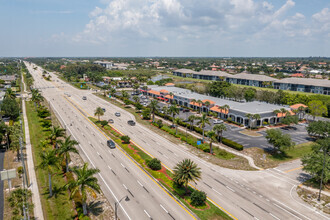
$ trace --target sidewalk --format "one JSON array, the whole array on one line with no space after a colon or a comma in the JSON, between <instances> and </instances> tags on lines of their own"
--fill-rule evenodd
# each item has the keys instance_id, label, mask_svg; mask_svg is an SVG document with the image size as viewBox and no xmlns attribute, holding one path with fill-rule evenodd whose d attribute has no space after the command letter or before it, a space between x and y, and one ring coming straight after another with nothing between
<instances>
[{"instance_id":1,"label":"sidewalk","mask_svg":"<svg viewBox=\"0 0 330 220\"><path fill-rule=\"evenodd\" d=\"M43 220L44 219L40 197L36 176L33 158L32 151L32 147L30 141L29 130L27 117L26 113L25 100L23 96L22 101L22 107L24 122L25 135L26 145L25 144L26 149L27 159L27 163L28 171L30 179L30 185L29 187L32 192L32 201L34 205L34 215L35 219L39 220ZM24 92L26 92L25 87L24 81L22 79L24 86Z\"/></svg>"}]
</instances>

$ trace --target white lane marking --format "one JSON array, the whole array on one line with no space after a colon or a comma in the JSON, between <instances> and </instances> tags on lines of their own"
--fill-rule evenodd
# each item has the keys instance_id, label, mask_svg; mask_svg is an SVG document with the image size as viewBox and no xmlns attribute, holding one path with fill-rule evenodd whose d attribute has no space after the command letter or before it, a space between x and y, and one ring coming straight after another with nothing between
<instances>
[{"instance_id":1,"label":"white lane marking","mask_svg":"<svg viewBox=\"0 0 330 220\"><path fill-rule=\"evenodd\" d=\"M108 167L111 171L113 169L108 165Z\"/></svg>"},{"instance_id":2,"label":"white lane marking","mask_svg":"<svg viewBox=\"0 0 330 220\"><path fill-rule=\"evenodd\" d=\"M258 196L261 198L264 196L260 195Z\"/></svg>"},{"instance_id":3,"label":"white lane marking","mask_svg":"<svg viewBox=\"0 0 330 220\"><path fill-rule=\"evenodd\" d=\"M228 186L226 186L227 188L233 192L234 192L236 191Z\"/></svg>"},{"instance_id":4,"label":"white lane marking","mask_svg":"<svg viewBox=\"0 0 330 220\"><path fill-rule=\"evenodd\" d=\"M257 194L255 193L257 192L253 191L254 194Z\"/></svg>"},{"instance_id":5,"label":"white lane marking","mask_svg":"<svg viewBox=\"0 0 330 220\"><path fill-rule=\"evenodd\" d=\"M109 150L107 151L111 154L113 153Z\"/></svg>"},{"instance_id":6,"label":"white lane marking","mask_svg":"<svg viewBox=\"0 0 330 220\"><path fill-rule=\"evenodd\" d=\"M125 166L121 163L120 163L123 168L125 168Z\"/></svg>"},{"instance_id":7,"label":"white lane marking","mask_svg":"<svg viewBox=\"0 0 330 220\"><path fill-rule=\"evenodd\" d=\"M96 153L100 156L99 152Z\"/></svg>"},{"instance_id":8,"label":"white lane marking","mask_svg":"<svg viewBox=\"0 0 330 220\"><path fill-rule=\"evenodd\" d=\"M270 202L270 200L268 199L265 200L268 202Z\"/></svg>"},{"instance_id":9,"label":"white lane marking","mask_svg":"<svg viewBox=\"0 0 330 220\"><path fill-rule=\"evenodd\" d=\"M146 210L144 210L145 213L150 219L151 217Z\"/></svg>"},{"instance_id":10,"label":"white lane marking","mask_svg":"<svg viewBox=\"0 0 330 220\"><path fill-rule=\"evenodd\" d=\"M271 213L269 213L272 217L278 220L280 220L280 219Z\"/></svg>"},{"instance_id":11,"label":"white lane marking","mask_svg":"<svg viewBox=\"0 0 330 220\"><path fill-rule=\"evenodd\" d=\"M140 183L137 179L137 181L141 187L143 187L142 183Z\"/></svg>"},{"instance_id":12,"label":"white lane marking","mask_svg":"<svg viewBox=\"0 0 330 220\"><path fill-rule=\"evenodd\" d=\"M160 204L161 208L167 213L169 212Z\"/></svg>"},{"instance_id":13,"label":"white lane marking","mask_svg":"<svg viewBox=\"0 0 330 220\"><path fill-rule=\"evenodd\" d=\"M213 188L211 189L220 195L222 195L222 194Z\"/></svg>"},{"instance_id":14,"label":"white lane marking","mask_svg":"<svg viewBox=\"0 0 330 220\"><path fill-rule=\"evenodd\" d=\"M166 158L168 159L170 158L165 155L162 155Z\"/></svg>"},{"instance_id":15,"label":"white lane marking","mask_svg":"<svg viewBox=\"0 0 330 220\"><path fill-rule=\"evenodd\" d=\"M180 157L175 153L173 154L178 157Z\"/></svg>"},{"instance_id":16,"label":"white lane marking","mask_svg":"<svg viewBox=\"0 0 330 220\"><path fill-rule=\"evenodd\" d=\"M124 212L126 216L127 216L129 220L131 220L130 216L128 214L121 204L118 199L113 192L103 177L99 172L98 174L112 195L119 204L119 205ZM94 164L84 149L81 144L78 144L78 145L82 150L85 155L94 168L96 168ZM61 119L64 123L66 125L62 117L58 112L56 108L55 109L51 102L50 105L52 105L54 110L58 113L57 114ZM73 133L69 127L66 129L68 129L76 141L78 141L78 140Z\"/></svg>"},{"instance_id":17,"label":"white lane marking","mask_svg":"<svg viewBox=\"0 0 330 220\"><path fill-rule=\"evenodd\" d=\"M259 220L257 217L254 217L254 219Z\"/></svg>"},{"instance_id":18,"label":"white lane marking","mask_svg":"<svg viewBox=\"0 0 330 220\"><path fill-rule=\"evenodd\" d=\"M126 190L128 189L125 185L124 183L123 185Z\"/></svg>"},{"instance_id":19,"label":"white lane marking","mask_svg":"<svg viewBox=\"0 0 330 220\"><path fill-rule=\"evenodd\" d=\"M282 205L294 212L302 216L307 219L311 220L311 219L300 213L299 213L286 205L282 203L275 199L273 199L273 200ZM327 217L323 215L317 212L319 214L325 217ZM316 210L310 209L314 211Z\"/></svg>"},{"instance_id":20,"label":"white lane marking","mask_svg":"<svg viewBox=\"0 0 330 220\"><path fill-rule=\"evenodd\" d=\"M292 213L285 209L274 203L272 204L275 205L277 207L290 214L296 218L302 220L302 219Z\"/></svg>"},{"instance_id":21,"label":"white lane marking","mask_svg":"<svg viewBox=\"0 0 330 220\"><path fill-rule=\"evenodd\" d=\"M284 173L283 171L276 168L272 168L275 170L279 172Z\"/></svg>"}]
</instances>

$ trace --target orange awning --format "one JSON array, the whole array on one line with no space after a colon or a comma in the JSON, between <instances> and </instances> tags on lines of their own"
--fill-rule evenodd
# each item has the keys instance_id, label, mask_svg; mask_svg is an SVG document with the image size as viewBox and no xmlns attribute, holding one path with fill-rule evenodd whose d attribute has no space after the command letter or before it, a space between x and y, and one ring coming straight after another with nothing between
<instances>
[{"instance_id":1,"label":"orange awning","mask_svg":"<svg viewBox=\"0 0 330 220\"><path fill-rule=\"evenodd\" d=\"M291 105L290 108L293 109L298 109L300 107L308 108L306 107L309 107L303 104L294 104L296 105Z\"/></svg>"},{"instance_id":2,"label":"orange awning","mask_svg":"<svg viewBox=\"0 0 330 220\"><path fill-rule=\"evenodd\" d=\"M212 106L214 107L210 108L210 110L216 112L226 114L228 114L229 111L224 109L220 109L220 107L218 106Z\"/></svg>"},{"instance_id":3,"label":"orange awning","mask_svg":"<svg viewBox=\"0 0 330 220\"><path fill-rule=\"evenodd\" d=\"M216 104L214 103L216 102L206 99L201 101L204 103L208 101L210 104Z\"/></svg>"},{"instance_id":4,"label":"orange awning","mask_svg":"<svg viewBox=\"0 0 330 220\"><path fill-rule=\"evenodd\" d=\"M201 107L203 105L196 102L190 102L190 105L195 105L193 106Z\"/></svg>"},{"instance_id":5,"label":"orange awning","mask_svg":"<svg viewBox=\"0 0 330 220\"><path fill-rule=\"evenodd\" d=\"M277 117L285 117L286 115L286 113L279 113L278 112ZM291 111L289 111L290 115L295 115L295 113Z\"/></svg>"}]
</instances>

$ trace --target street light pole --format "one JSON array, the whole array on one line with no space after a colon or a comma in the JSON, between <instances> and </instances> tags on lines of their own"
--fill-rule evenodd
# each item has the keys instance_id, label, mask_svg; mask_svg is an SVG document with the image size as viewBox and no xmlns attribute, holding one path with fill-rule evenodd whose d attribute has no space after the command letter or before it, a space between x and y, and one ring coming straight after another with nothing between
<instances>
[{"instance_id":1,"label":"street light pole","mask_svg":"<svg viewBox=\"0 0 330 220\"><path fill-rule=\"evenodd\" d=\"M125 199L125 201L129 201L130 200L128 196L127 195L125 196L119 200L120 201L115 202L115 220L119 219L117 217L117 212L118 206L123 199Z\"/></svg>"}]
</instances>

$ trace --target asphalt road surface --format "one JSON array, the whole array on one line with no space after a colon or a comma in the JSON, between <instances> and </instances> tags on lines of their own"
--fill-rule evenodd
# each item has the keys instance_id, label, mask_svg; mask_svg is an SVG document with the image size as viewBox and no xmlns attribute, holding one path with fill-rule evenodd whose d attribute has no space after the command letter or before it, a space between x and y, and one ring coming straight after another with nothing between
<instances>
[{"instance_id":1,"label":"asphalt road surface","mask_svg":"<svg viewBox=\"0 0 330 220\"><path fill-rule=\"evenodd\" d=\"M49 103L52 109L66 128L79 143L79 147L80 155L92 166L100 169L100 173L98 177L102 190L109 201L114 207L114 203L127 195L130 200L128 201L123 200L120 204L118 212L120 219L194 219L194 217L173 198L157 183L151 178L119 148L113 149L109 149L106 145L107 137L95 126L90 122L83 111L75 106L69 98L64 96L65 88L72 90L71 86L65 87L65 85L58 88L51 82L41 79L42 72L39 68L35 71L32 66L25 63L35 80L35 86L41 88L42 93Z\"/></svg>"},{"instance_id":2,"label":"asphalt road surface","mask_svg":"<svg viewBox=\"0 0 330 220\"><path fill-rule=\"evenodd\" d=\"M235 219L328 219L329 216L319 212L301 200L297 195L294 189L301 183L300 173L292 176L274 169L269 169L261 171L241 171L226 169L212 164L197 157L182 145L176 145L154 132L137 123L135 127L127 124L128 120L134 119L133 115L118 107L109 103L102 99L93 95L88 91L79 90L70 86L61 80L57 82L56 75L53 76L54 81L51 88L45 88L51 84L40 79L40 87L49 99L55 98L52 104L57 110L63 119L74 124L70 128L77 137L86 153L101 171L102 175L112 175L107 165L111 166L120 176L120 180L114 180L115 176L109 177L108 182L117 194L126 195L128 190L123 192L122 181L127 180L127 188L134 190L134 198L140 201L146 201L145 196L140 184L135 184L134 178L140 181L148 179L139 176L141 172L117 149L113 153L118 160L113 157L105 145L105 138L95 136L97 132L85 117L93 115L97 106L107 109L102 119L114 119L114 127L125 134L129 135L133 141L147 152L161 160L164 165L171 169L180 161L185 158L189 158L196 162L202 170L202 180L193 186L200 190L205 191L213 203L227 212ZM179 205L172 202L162 190L158 190L153 196L158 197L157 203L167 201L172 214L182 215L186 213L183 208L175 208ZM143 210L146 206L141 207L142 203L136 204L132 201L123 204L125 210L133 210L143 215ZM153 217L160 213L166 214L162 208L157 208L156 201L152 201L150 205L155 206ZM148 190L160 188L151 182L141 184L148 186ZM185 217L180 216L176 219L186 219L190 217L187 213ZM64 92L69 93L71 97L63 98ZM114 112L121 112L121 117L115 117ZM113 202L113 197L109 194L108 199ZM133 169L129 173L123 168ZM81 96L86 96L87 100L83 101ZM154 208L148 208L149 214ZM89 146L88 140L94 147Z\"/></svg>"}]
</instances>

